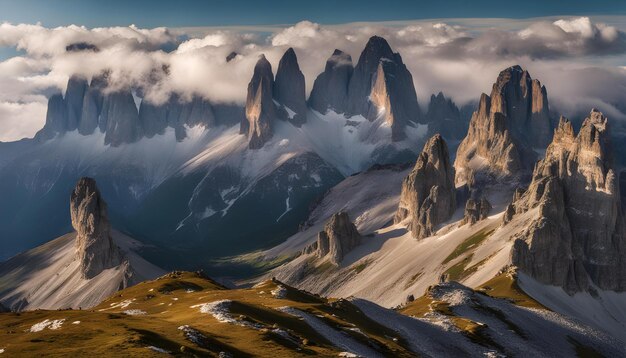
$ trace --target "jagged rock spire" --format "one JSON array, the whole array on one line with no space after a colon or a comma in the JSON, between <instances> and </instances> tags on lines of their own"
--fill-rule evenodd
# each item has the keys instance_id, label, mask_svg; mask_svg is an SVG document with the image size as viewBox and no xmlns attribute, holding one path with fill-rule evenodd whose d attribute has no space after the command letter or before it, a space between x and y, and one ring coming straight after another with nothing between
<instances>
[{"instance_id":1,"label":"jagged rock spire","mask_svg":"<svg viewBox=\"0 0 626 358\"><path fill-rule=\"evenodd\" d=\"M76 232L76 256L79 261L83 278L89 279L96 276L105 269L117 266L123 261L123 255L117 246L113 242L110 234L111 228L108 218L107 205L101 197L94 179L84 177L79 180L70 197L70 207L71 223Z\"/></svg>"},{"instance_id":2,"label":"jagged rock spire","mask_svg":"<svg viewBox=\"0 0 626 358\"><path fill-rule=\"evenodd\" d=\"M289 48L284 54L280 60L277 71L273 91L273 96L280 105L282 109L286 111L285 115L289 121L296 126L300 126L306 122L306 110L307 112L305 89L305 78L299 67L297 57L293 48Z\"/></svg>"},{"instance_id":3,"label":"jagged rock spire","mask_svg":"<svg viewBox=\"0 0 626 358\"><path fill-rule=\"evenodd\" d=\"M308 102L309 106L320 113L325 114L329 109L339 113L345 113L348 96L348 86L354 69L352 63L352 59L350 55L340 50L336 49L326 62L325 69L315 80Z\"/></svg>"},{"instance_id":4,"label":"jagged rock spire","mask_svg":"<svg viewBox=\"0 0 626 358\"><path fill-rule=\"evenodd\" d=\"M399 206L394 219L396 223L408 220L408 228L415 238L421 239L432 235L435 231L437 226L450 218L456 209L456 191L454 181L455 173L450 161L447 144L438 133L430 139L425 145L417 160L415 167L403 182Z\"/></svg>"},{"instance_id":5,"label":"jagged rock spire","mask_svg":"<svg viewBox=\"0 0 626 358\"><path fill-rule=\"evenodd\" d=\"M431 96L426 115L425 120L428 124L428 131L431 136L438 133L448 140L459 140L463 138L467 132L468 122L462 119L460 111L456 105L450 98L446 98L441 91L437 95L433 94Z\"/></svg>"},{"instance_id":6,"label":"jagged rock spire","mask_svg":"<svg viewBox=\"0 0 626 358\"><path fill-rule=\"evenodd\" d=\"M346 108L347 113L353 115L363 115L371 121L383 116L384 120L392 129L392 140L397 141L405 138L404 128L411 121L417 122L420 118L420 111L414 86L412 76L404 64L400 55L393 52L385 39L374 35L369 40L362 53L351 77L348 89L348 100Z\"/></svg>"},{"instance_id":7,"label":"jagged rock spire","mask_svg":"<svg viewBox=\"0 0 626 358\"><path fill-rule=\"evenodd\" d=\"M513 216L537 208L537 217L520 239L516 240L513 251L513 263L526 273L543 283L560 286L571 293L589 289L592 284L604 290L625 291L626 285L626 234L617 181L613 166L608 122L601 112L593 109L584 122L579 133L575 136L570 122L562 117L544 159L538 162L534 170L532 182L525 194L511 205L509 211L514 211Z\"/></svg>"},{"instance_id":8,"label":"jagged rock spire","mask_svg":"<svg viewBox=\"0 0 626 358\"><path fill-rule=\"evenodd\" d=\"M347 253L356 247L361 244L361 236L356 227L351 221L347 213L342 211L333 215L325 225L324 230L319 232L317 241L303 250L305 254L315 253L318 258L323 258L328 257L332 264L339 265Z\"/></svg>"},{"instance_id":9,"label":"jagged rock spire","mask_svg":"<svg viewBox=\"0 0 626 358\"><path fill-rule=\"evenodd\" d=\"M240 128L240 133L247 133L250 149L260 149L273 135L272 129L274 120L277 116L277 111L275 103L273 101L273 94L274 79L271 64L262 54L255 66L253 76L248 86L248 91L246 103L246 121L242 121Z\"/></svg>"},{"instance_id":10,"label":"jagged rock spire","mask_svg":"<svg viewBox=\"0 0 626 358\"><path fill-rule=\"evenodd\" d=\"M546 89L536 80L532 80L528 72L515 65L502 71L493 86L491 95L481 94L478 110L473 114L467 135L459 146L455 163L458 184L472 182L477 171L497 176L514 176L525 170L530 170L535 161L536 155L532 148L544 148L549 141L551 128L548 113L548 103Z\"/></svg>"}]
</instances>

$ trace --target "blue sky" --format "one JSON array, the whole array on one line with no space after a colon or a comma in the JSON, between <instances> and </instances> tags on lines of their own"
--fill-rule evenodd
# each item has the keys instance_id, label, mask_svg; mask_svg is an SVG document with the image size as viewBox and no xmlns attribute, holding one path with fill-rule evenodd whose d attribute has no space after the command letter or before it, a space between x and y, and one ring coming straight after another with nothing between
<instances>
[{"instance_id":1,"label":"blue sky","mask_svg":"<svg viewBox=\"0 0 626 358\"><path fill-rule=\"evenodd\" d=\"M339 0L317 0L297 1L273 0L269 1L251 0L182 0L176 1L154 0L109 0L105 1L83 0L1 0L0 5L0 20L15 23L30 23L41 22L47 26L58 26L72 23L91 27L135 24L140 27L215 26L277 24L294 23L304 19L325 24L365 21L378 21L462 17L490 17L521 18L558 15L626 15L626 0L528 0L524 1L474 0L425 1L421 0L377 0L373 1Z\"/></svg>"}]
</instances>

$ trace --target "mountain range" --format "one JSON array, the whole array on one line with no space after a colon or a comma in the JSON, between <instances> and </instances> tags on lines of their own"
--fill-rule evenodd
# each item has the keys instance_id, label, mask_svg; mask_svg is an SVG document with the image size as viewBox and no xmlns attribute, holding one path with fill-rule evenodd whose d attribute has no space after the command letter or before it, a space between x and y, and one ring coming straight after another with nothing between
<instances>
[{"instance_id":1,"label":"mountain range","mask_svg":"<svg viewBox=\"0 0 626 358\"><path fill-rule=\"evenodd\" d=\"M441 92L432 95L428 104L419 105L411 72L383 37L371 36L356 63L340 48L331 54L306 99L306 80L299 66L296 50L288 48L275 70L265 56L258 57L243 106L176 94L159 104L142 97L145 88L118 88L109 82L107 71L93 78L70 77L65 93L50 95L45 125L32 139L0 144L0 234L3 238L0 262L0 309L14 311L0 316L2 327L19 327L5 334L11 345L0 344L0 349L27 349L30 337L54 342L54 333L73 338L86 325L93 343L109 334L134 335L130 342L106 344L76 343L80 352L121 353L125 344L135 354L171 353L224 356L286 355L397 356L622 356L626 354L626 230L622 201L626 181L620 176L624 161L623 133L596 107L582 120L557 115L549 105L548 89L517 64L501 71L488 94L482 93L473 104L459 107ZM53 352L62 354L62 346L51 345Z\"/></svg>"}]
</instances>

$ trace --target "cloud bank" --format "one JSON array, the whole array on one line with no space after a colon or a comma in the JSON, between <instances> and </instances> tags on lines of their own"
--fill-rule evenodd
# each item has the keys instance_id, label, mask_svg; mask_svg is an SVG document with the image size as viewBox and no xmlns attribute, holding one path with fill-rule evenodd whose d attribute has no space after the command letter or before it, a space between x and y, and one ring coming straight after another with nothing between
<instances>
[{"instance_id":1,"label":"cloud bank","mask_svg":"<svg viewBox=\"0 0 626 358\"><path fill-rule=\"evenodd\" d=\"M519 64L526 68L547 87L551 103L566 114L586 111L592 106L599 107L611 116L622 119L626 117L618 104L626 102L626 70L618 65L623 64L626 57L626 35L623 30L585 17L550 20L524 21L524 26L513 30L510 23L517 20L502 20L502 25L478 29L458 21L415 22L401 25L369 23L325 26L305 21L269 33L235 29L209 30L197 37L197 31L164 28L142 29L133 26L90 29L73 25L49 29L39 24L0 24L0 46L17 49L20 54L0 62L0 141L8 141L31 136L44 124L47 98L53 92L64 91L68 76L77 74L90 78L105 70L109 71L112 89L123 87L140 88L146 99L158 103L165 101L174 92L189 97L199 95L217 102L243 102L254 65L261 54L265 54L276 70L279 59L287 48L292 47L296 50L309 92L315 78L323 69L326 60L335 48L351 53L355 64L368 38L375 34L386 38L394 50L400 53L412 74L421 105L426 108L430 93L442 91L460 104L478 99L481 92L488 92L499 71L513 64ZM233 51L239 55L227 63L226 57Z\"/></svg>"}]
</instances>

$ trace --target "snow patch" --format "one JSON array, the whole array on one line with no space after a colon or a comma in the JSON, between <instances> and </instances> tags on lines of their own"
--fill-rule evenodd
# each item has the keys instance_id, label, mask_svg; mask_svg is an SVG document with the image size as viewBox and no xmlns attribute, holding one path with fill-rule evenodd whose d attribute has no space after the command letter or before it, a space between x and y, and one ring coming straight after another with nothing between
<instances>
[{"instance_id":1,"label":"snow patch","mask_svg":"<svg viewBox=\"0 0 626 358\"><path fill-rule=\"evenodd\" d=\"M288 290L283 286L279 285L277 288L271 291L272 296L279 299L284 299L286 296L288 292Z\"/></svg>"},{"instance_id":2,"label":"snow patch","mask_svg":"<svg viewBox=\"0 0 626 358\"><path fill-rule=\"evenodd\" d=\"M156 352L166 354L170 354L170 352L164 349L157 347L153 346L149 346L145 348L147 348Z\"/></svg>"},{"instance_id":3,"label":"snow patch","mask_svg":"<svg viewBox=\"0 0 626 358\"><path fill-rule=\"evenodd\" d=\"M331 327L321 320L310 314L295 308L289 307L280 307L276 310L301 318L313 329L337 347L344 350L348 353L354 354L354 356L375 357L383 357L379 353L366 346L352 338L348 335Z\"/></svg>"},{"instance_id":4,"label":"snow patch","mask_svg":"<svg viewBox=\"0 0 626 358\"><path fill-rule=\"evenodd\" d=\"M127 315L135 316L138 315L145 315L148 313L142 310L136 309L132 309L130 310L126 310L121 313L123 313Z\"/></svg>"},{"instance_id":5,"label":"snow patch","mask_svg":"<svg viewBox=\"0 0 626 358\"><path fill-rule=\"evenodd\" d=\"M52 320L47 319L43 321L36 324L31 327L29 331L32 333L33 332L39 332L47 328L51 330L55 330L60 329L65 320L66 319L62 319Z\"/></svg>"}]
</instances>

